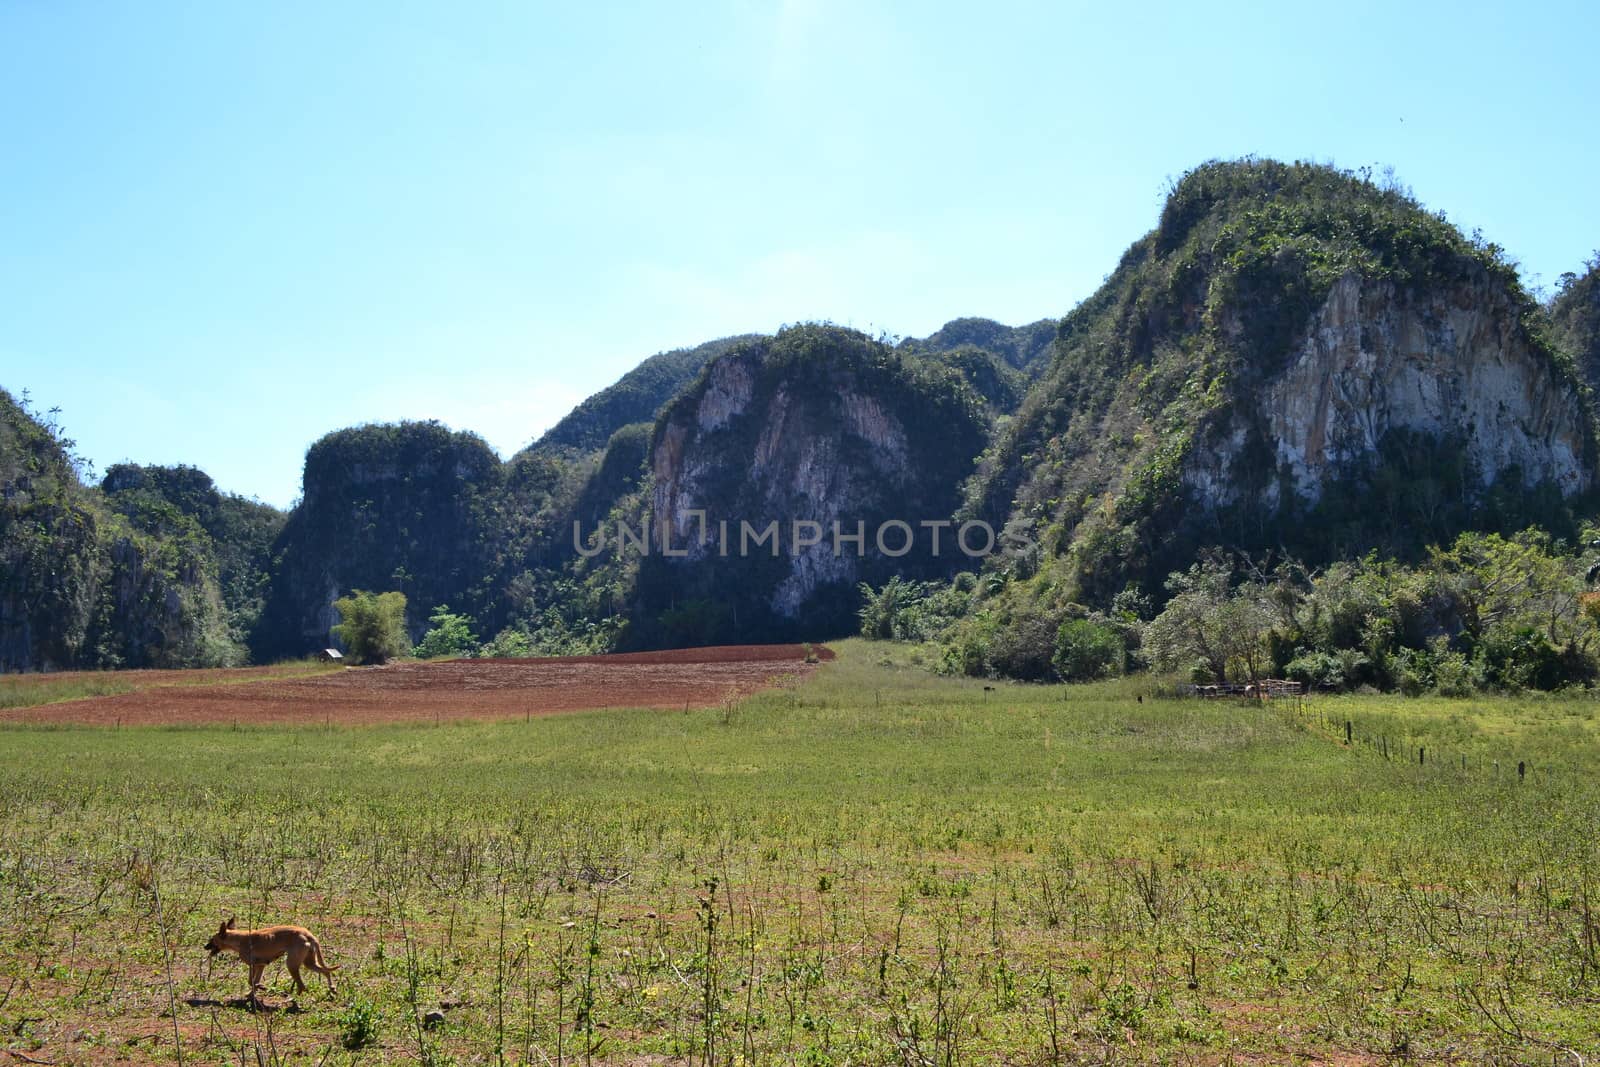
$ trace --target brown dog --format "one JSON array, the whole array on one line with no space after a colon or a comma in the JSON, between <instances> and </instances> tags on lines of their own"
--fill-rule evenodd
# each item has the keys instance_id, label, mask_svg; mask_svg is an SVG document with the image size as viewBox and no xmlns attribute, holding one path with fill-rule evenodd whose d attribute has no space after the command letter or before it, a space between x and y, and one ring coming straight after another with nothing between
<instances>
[{"instance_id":1,"label":"brown dog","mask_svg":"<svg viewBox=\"0 0 1600 1067\"><path fill-rule=\"evenodd\" d=\"M283 957L299 992L305 992L307 988L301 978L300 969L302 964L327 978L330 994L333 990L332 974L338 965L330 966L324 961L319 940L306 929L296 926L282 925L242 931L234 929L234 919L230 918L204 946L213 957L223 951L233 951L249 966L250 1000L254 1004L264 968L279 957Z\"/></svg>"}]
</instances>

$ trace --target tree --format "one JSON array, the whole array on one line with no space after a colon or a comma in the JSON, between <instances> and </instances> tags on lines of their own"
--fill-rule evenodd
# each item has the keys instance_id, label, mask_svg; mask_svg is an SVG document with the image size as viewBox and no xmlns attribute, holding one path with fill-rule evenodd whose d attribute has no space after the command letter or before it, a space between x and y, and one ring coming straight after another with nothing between
<instances>
[{"instance_id":1,"label":"tree","mask_svg":"<svg viewBox=\"0 0 1600 1067\"><path fill-rule=\"evenodd\" d=\"M1113 626L1088 619L1070 619L1059 627L1053 663L1057 673L1064 681L1072 682L1093 680L1123 673L1126 657L1125 645L1121 634Z\"/></svg>"},{"instance_id":2,"label":"tree","mask_svg":"<svg viewBox=\"0 0 1600 1067\"><path fill-rule=\"evenodd\" d=\"M406 596L398 591L375 594L355 589L351 595L337 599L333 605L342 621L331 629L334 639L342 644L351 658L359 664L381 663L406 654L411 646L405 623Z\"/></svg>"},{"instance_id":3,"label":"tree","mask_svg":"<svg viewBox=\"0 0 1600 1067\"><path fill-rule=\"evenodd\" d=\"M904 639L900 616L916 596L916 587L896 574L877 592L867 583L860 583L859 588L863 603L858 612L861 636L870 640Z\"/></svg>"},{"instance_id":4,"label":"tree","mask_svg":"<svg viewBox=\"0 0 1600 1067\"><path fill-rule=\"evenodd\" d=\"M1211 556L1192 566L1187 572L1175 572L1168 577L1167 588L1174 594L1164 610L1145 629L1142 652L1156 669L1170 671L1202 666L1213 682L1224 683L1241 673L1252 681L1258 680L1266 660L1266 639L1275 617L1259 580L1244 581L1236 590L1230 588L1233 571L1232 563L1220 556Z\"/></svg>"},{"instance_id":5,"label":"tree","mask_svg":"<svg viewBox=\"0 0 1600 1067\"><path fill-rule=\"evenodd\" d=\"M447 605L441 604L430 617L431 627L414 650L414 655L420 659L472 657L478 650L480 642L472 629L474 621L470 616L452 614Z\"/></svg>"}]
</instances>

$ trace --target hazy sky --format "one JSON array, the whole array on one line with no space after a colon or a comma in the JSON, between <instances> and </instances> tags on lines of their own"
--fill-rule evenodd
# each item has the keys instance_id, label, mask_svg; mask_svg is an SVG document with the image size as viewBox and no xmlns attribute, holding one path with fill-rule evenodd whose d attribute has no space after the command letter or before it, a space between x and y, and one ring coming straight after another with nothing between
<instances>
[{"instance_id":1,"label":"hazy sky","mask_svg":"<svg viewBox=\"0 0 1600 1067\"><path fill-rule=\"evenodd\" d=\"M1168 180L1205 159L1249 154L1393 168L1427 205L1510 249L1532 283L1549 285L1600 246L1598 10L1590 4L1230 5L790 2L620 4L0 0L0 385L53 407L93 462L195 463L228 489L284 505L297 496L304 449L324 432L360 422L432 417L482 434L506 456L653 351L818 318L899 335L924 335L952 317L981 314L1014 324L1064 313L1096 287L1127 245L1153 225Z\"/></svg>"}]
</instances>

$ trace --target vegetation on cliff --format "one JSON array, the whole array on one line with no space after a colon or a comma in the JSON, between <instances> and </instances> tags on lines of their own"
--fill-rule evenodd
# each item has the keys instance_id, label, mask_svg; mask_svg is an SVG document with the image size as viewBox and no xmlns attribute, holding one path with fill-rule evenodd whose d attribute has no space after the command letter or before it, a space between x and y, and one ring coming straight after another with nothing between
<instances>
[{"instance_id":1,"label":"vegetation on cliff","mask_svg":"<svg viewBox=\"0 0 1600 1067\"><path fill-rule=\"evenodd\" d=\"M492 599L487 580L506 534L498 508L506 478L500 460L480 436L450 430L434 421L356 427L327 435L312 446L306 457L303 496L273 546L274 571L252 649L260 659L300 654L324 640L334 622L332 599L353 589L401 592L420 609L410 623L418 638L428 614L440 604L461 605L471 614L482 612Z\"/></svg>"},{"instance_id":2,"label":"vegetation on cliff","mask_svg":"<svg viewBox=\"0 0 1600 1067\"><path fill-rule=\"evenodd\" d=\"M1010 327L986 318L968 317L950 321L926 338L904 339L898 346L902 352L923 355L935 355L963 349L978 349L991 353L1028 379L1037 378L1049 364L1058 326L1057 319L1044 319L1022 326Z\"/></svg>"},{"instance_id":3,"label":"vegetation on cliff","mask_svg":"<svg viewBox=\"0 0 1600 1067\"><path fill-rule=\"evenodd\" d=\"M242 661L243 649L229 637L211 537L192 519L173 510L162 522L142 515L130 520L81 479L82 467L52 414L40 417L4 390L0 390L0 670L132 667L178 667L224 665Z\"/></svg>"},{"instance_id":4,"label":"vegetation on cliff","mask_svg":"<svg viewBox=\"0 0 1600 1067\"><path fill-rule=\"evenodd\" d=\"M1584 274L1569 273L1562 276L1559 291L1549 307L1555 337L1570 356L1580 376L1591 391L1600 391L1600 251L1588 263Z\"/></svg>"},{"instance_id":5,"label":"vegetation on cliff","mask_svg":"<svg viewBox=\"0 0 1600 1067\"><path fill-rule=\"evenodd\" d=\"M1401 188L1328 167L1251 160L1201 165L1173 187L1156 229L1133 245L1107 283L1063 320L1052 365L998 435L968 487L968 514L1024 525L1036 535L1035 550L1009 558L979 586L992 591L953 640L955 658L974 670L1037 676L1053 672L1051 643L1062 622L1087 610L1117 621L1128 598L1165 601L1167 574L1185 570L1209 545L1252 554L1268 551L1316 566L1373 552L1419 562L1429 544L1447 544L1462 530L1516 531L1533 522L1571 543L1582 506L1550 484L1528 484L1516 470L1495 480L1476 467L1466 447L1476 428L1467 424L1439 435L1398 429L1381 438L1376 450L1330 471L1315 500L1300 499L1283 471L1259 405L1340 279L1359 278L1403 308L1466 293L1483 296L1500 339L1532 354L1529 388L1570 399L1583 470L1593 471L1593 434L1570 359L1550 341L1543 317L1499 248L1463 235L1442 216L1428 213ZM1195 469L1223 471L1227 484L1196 485Z\"/></svg>"},{"instance_id":6,"label":"vegetation on cliff","mask_svg":"<svg viewBox=\"0 0 1600 1067\"><path fill-rule=\"evenodd\" d=\"M191 466L163 467L116 463L108 469L100 485L108 504L138 529L153 535L188 539L215 556L220 591L227 614L230 641L243 648L258 623L270 577L272 545L285 524L287 514L259 501L219 492L208 474Z\"/></svg>"},{"instance_id":7,"label":"vegetation on cliff","mask_svg":"<svg viewBox=\"0 0 1600 1067\"><path fill-rule=\"evenodd\" d=\"M694 347L663 352L648 358L609 387L587 398L540 437L530 450L543 451L566 449L587 453L604 449L613 434L626 425L652 421L663 406L692 382L707 364L742 343L754 339L754 335L738 335L710 341Z\"/></svg>"}]
</instances>

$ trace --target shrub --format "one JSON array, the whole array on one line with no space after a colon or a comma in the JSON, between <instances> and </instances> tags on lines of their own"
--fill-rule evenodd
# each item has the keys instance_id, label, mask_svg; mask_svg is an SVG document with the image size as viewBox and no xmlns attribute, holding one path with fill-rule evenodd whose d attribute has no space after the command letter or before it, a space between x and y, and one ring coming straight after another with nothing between
<instances>
[{"instance_id":1,"label":"shrub","mask_svg":"<svg viewBox=\"0 0 1600 1067\"><path fill-rule=\"evenodd\" d=\"M431 628L416 647L414 653L417 658L428 659L447 657L460 658L474 656L480 642L472 630L475 621L470 616L451 614L447 605L440 605L430 617Z\"/></svg>"},{"instance_id":2,"label":"shrub","mask_svg":"<svg viewBox=\"0 0 1600 1067\"><path fill-rule=\"evenodd\" d=\"M525 631L512 627L508 627L500 631L493 640L485 644L481 650L481 655L488 658L524 658L533 656L535 652L531 638Z\"/></svg>"},{"instance_id":3,"label":"shrub","mask_svg":"<svg viewBox=\"0 0 1600 1067\"><path fill-rule=\"evenodd\" d=\"M1351 649L1341 649L1335 652L1313 651L1302 652L1287 663L1284 669L1286 677L1317 689L1339 690L1349 688L1370 665L1369 658L1359 651Z\"/></svg>"},{"instance_id":4,"label":"shrub","mask_svg":"<svg viewBox=\"0 0 1600 1067\"><path fill-rule=\"evenodd\" d=\"M997 628L990 638L988 655L989 667L1002 676L1026 680L1044 680L1053 677L1059 616L1035 611L1015 614L1007 625Z\"/></svg>"},{"instance_id":5,"label":"shrub","mask_svg":"<svg viewBox=\"0 0 1600 1067\"><path fill-rule=\"evenodd\" d=\"M1121 674L1125 667L1126 652L1122 635L1114 627L1086 619L1072 619L1063 623L1058 630L1055 651L1052 662L1056 672L1064 681L1086 681Z\"/></svg>"},{"instance_id":6,"label":"shrub","mask_svg":"<svg viewBox=\"0 0 1600 1067\"><path fill-rule=\"evenodd\" d=\"M340 1015L340 1041L345 1049L354 1051L371 1046L377 1043L380 1014L376 1006L367 998L359 998L351 1003Z\"/></svg>"},{"instance_id":7,"label":"shrub","mask_svg":"<svg viewBox=\"0 0 1600 1067\"><path fill-rule=\"evenodd\" d=\"M396 590L378 595L356 589L351 595L337 599L333 605L342 621L332 629L333 637L343 645L352 660L362 664L381 663L406 654L410 644L405 625L406 596Z\"/></svg>"}]
</instances>

